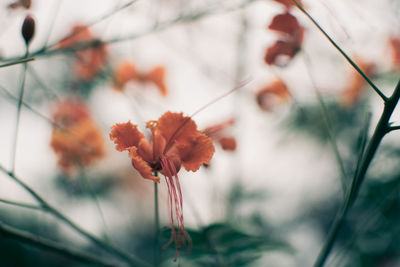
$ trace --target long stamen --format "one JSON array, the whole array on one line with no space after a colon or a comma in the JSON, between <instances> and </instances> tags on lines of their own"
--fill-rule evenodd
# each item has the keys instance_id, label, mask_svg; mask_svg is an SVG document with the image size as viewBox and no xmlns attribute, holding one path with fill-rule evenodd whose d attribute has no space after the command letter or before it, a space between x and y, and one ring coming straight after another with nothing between
<instances>
[{"instance_id":1,"label":"long stamen","mask_svg":"<svg viewBox=\"0 0 400 267\"><path fill-rule=\"evenodd\" d=\"M192 243L190 236L184 228L183 211L183 201L181 189L175 166L172 160L162 154L161 159L161 164L163 169L166 173L165 177L168 189L168 194L170 207L171 233L171 237L169 241L163 248L167 248L174 239L176 251L176 257L179 257L179 251L181 247L186 245L186 239L188 243L188 249L189 251ZM177 231L175 231L174 220L174 216L177 224Z\"/></svg>"}]
</instances>

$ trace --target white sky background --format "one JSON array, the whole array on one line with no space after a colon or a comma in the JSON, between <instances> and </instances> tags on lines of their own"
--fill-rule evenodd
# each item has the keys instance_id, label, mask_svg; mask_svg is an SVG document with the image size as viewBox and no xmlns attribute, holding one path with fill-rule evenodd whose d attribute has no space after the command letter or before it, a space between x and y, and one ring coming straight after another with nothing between
<instances>
[{"instance_id":1,"label":"white sky background","mask_svg":"<svg viewBox=\"0 0 400 267\"><path fill-rule=\"evenodd\" d=\"M171 93L164 101L153 89L142 92L134 85L130 85L128 94L139 101L140 115L145 121L157 118L167 110L182 111L189 114L234 87L237 78L235 73L238 56L237 48L241 27L240 19L243 14L249 23L244 37L246 49L240 52L245 64L239 80L250 78L251 82L239 91L210 106L194 118L201 128L234 116L238 118L233 131L238 140L238 151L233 155L217 148L212 170L201 170L195 173L180 172L180 179L183 187L185 222L192 226L198 223L191 209L195 207L204 224L220 219L226 190L236 177L240 177L249 189L264 188L269 194L268 200L257 208L275 225L300 215L304 206L341 192L338 173L330 146L321 147L303 135L291 132L281 126L289 107L281 107L273 113L262 112L255 103L253 92L273 78L275 73L283 78L300 104L313 101L314 94L300 53L287 68L268 68L263 61L265 48L276 40L276 35L265 28L274 15L283 10L278 4L266 0L254 2L242 12L238 11L209 16L200 20L177 26L133 40L109 45L111 67L126 59L132 60L140 69L148 70L159 63L167 67L167 84ZM347 52L375 62L383 69L388 68L390 57L387 44L389 34L399 34L398 7L394 1L325 0L321 1L304 1L309 11ZM103 229L96 207L90 203L77 203L57 195L50 180L57 171L55 155L50 148L51 125L28 110L22 112L15 173L86 229L99 234ZM50 43L56 42L65 35L76 22L89 24L126 1L61 0L58 13L54 14L60 0L34 0L31 12L36 20L36 34L31 45L31 52L41 48L51 27ZM139 123L132 100L112 90L109 82L98 86L90 99L90 106L97 123L102 127L108 153L107 157L94 167L94 171L130 170L130 161L125 153L116 152L108 138L109 129L113 124L129 120ZM170 0L147 1L139 0L131 7L92 27L93 34L105 40L145 31L157 17L161 21L169 21L179 15L178 1ZM349 68L343 59L299 11L293 13L306 28L304 49L313 61L313 75L318 85L329 99L343 88ZM101 203L109 229L128 223L144 223L131 214L135 208L148 213L143 217L148 219L152 217L151 183L144 180L149 186L150 197L146 200L124 195L132 192L116 192L113 201ZM21 23L28 12L21 10L11 12L3 8L12 1L0 0L0 52L3 57L20 56L25 51L20 32ZM271 257L282 266L311 265L323 239L306 224L290 235L298 252L293 258ZM0 164L9 168L17 105L3 98L0 102ZM51 58L40 58L31 63L49 87L57 83L66 67L64 55ZM1 173L0 198L30 202L30 197ZM0 84L17 95L22 66L0 69ZM204 8L236 6L241 1L180 1L186 3L185 12L194 12ZM48 101L33 105L44 114L49 114L50 107ZM168 222L166 206L161 205L161 221ZM381 105L377 101L374 109L379 110ZM27 88L26 95L36 95ZM388 93L391 87L382 89Z\"/></svg>"}]
</instances>

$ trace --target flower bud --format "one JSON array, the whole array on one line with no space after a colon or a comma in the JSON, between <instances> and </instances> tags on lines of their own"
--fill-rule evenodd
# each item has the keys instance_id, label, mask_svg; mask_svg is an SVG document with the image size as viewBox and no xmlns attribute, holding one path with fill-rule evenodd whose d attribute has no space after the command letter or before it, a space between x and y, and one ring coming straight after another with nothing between
<instances>
[{"instance_id":1,"label":"flower bud","mask_svg":"<svg viewBox=\"0 0 400 267\"><path fill-rule=\"evenodd\" d=\"M22 35L27 46L28 46L34 34L35 30L35 21L31 15L27 15L23 23L21 31Z\"/></svg>"}]
</instances>

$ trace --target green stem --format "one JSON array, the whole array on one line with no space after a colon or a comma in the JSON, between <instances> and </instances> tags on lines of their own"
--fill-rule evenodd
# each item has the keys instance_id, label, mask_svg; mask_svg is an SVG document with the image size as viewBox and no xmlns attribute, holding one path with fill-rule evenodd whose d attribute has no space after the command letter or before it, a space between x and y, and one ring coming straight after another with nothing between
<instances>
[{"instance_id":1,"label":"green stem","mask_svg":"<svg viewBox=\"0 0 400 267\"><path fill-rule=\"evenodd\" d=\"M44 209L40 206L24 203L8 200L4 199L0 199L0 202L6 204L20 207L35 210L42 210Z\"/></svg>"},{"instance_id":2,"label":"green stem","mask_svg":"<svg viewBox=\"0 0 400 267\"><path fill-rule=\"evenodd\" d=\"M159 266L160 260L160 251L159 238L160 232L159 234L160 229L159 216L158 194L158 183L154 181L154 214L155 228L154 251L154 266ZM154 176L158 177L158 173L156 172L155 171Z\"/></svg>"},{"instance_id":3,"label":"green stem","mask_svg":"<svg viewBox=\"0 0 400 267\"><path fill-rule=\"evenodd\" d=\"M25 244L28 244L37 248L52 252L71 259L89 263L98 266L115 266L115 264L97 257L93 255L65 246L53 241L37 236L25 231L20 230L10 226L4 224L0 222L0 237L5 238L12 239Z\"/></svg>"},{"instance_id":4,"label":"green stem","mask_svg":"<svg viewBox=\"0 0 400 267\"><path fill-rule=\"evenodd\" d=\"M21 83L20 88L17 105L16 119L15 132L13 143L11 158L11 171L14 172L15 170L15 165L17 149L18 137L19 132L19 128L21 113L22 106L24 93L26 76L27 65L27 61L26 60L23 64L22 82ZM25 60L27 58L28 58L29 53L28 46L26 46Z\"/></svg>"},{"instance_id":5,"label":"green stem","mask_svg":"<svg viewBox=\"0 0 400 267\"><path fill-rule=\"evenodd\" d=\"M132 266L150 266L149 264L140 259L117 248L110 244L108 244L103 241L85 230L81 228L52 206L34 190L26 184L20 179L12 172L7 171L4 167L0 165L0 171L4 172L24 189L33 197L35 198L38 203L42 206L42 208L50 213L55 217L66 224L79 233L95 244L100 248L116 256L130 264Z\"/></svg>"},{"instance_id":6,"label":"green stem","mask_svg":"<svg viewBox=\"0 0 400 267\"><path fill-rule=\"evenodd\" d=\"M23 59L13 61L8 63L2 64L1 63L0 68L6 67L14 65L28 62L33 60L36 58L30 57L28 58L21 58Z\"/></svg>"},{"instance_id":7,"label":"green stem","mask_svg":"<svg viewBox=\"0 0 400 267\"><path fill-rule=\"evenodd\" d=\"M348 190L345 202L336 217L331 227L326 241L322 249L319 254L314 266L317 267L323 266L334 244L340 229L344 222L349 210L355 201L358 195L361 186L371 162L384 136L390 131L389 120L400 98L400 81L399 81L391 97L386 102L381 116L373 134L362 157L359 169L355 172L350 190Z\"/></svg>"}]
</instances>

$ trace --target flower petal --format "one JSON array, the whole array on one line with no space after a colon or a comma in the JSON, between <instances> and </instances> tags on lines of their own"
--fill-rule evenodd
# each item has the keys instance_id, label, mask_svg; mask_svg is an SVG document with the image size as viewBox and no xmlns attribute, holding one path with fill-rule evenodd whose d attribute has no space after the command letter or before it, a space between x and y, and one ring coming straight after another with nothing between
<instances>
[{"instance_id":1,"label":"flower petal","mask_svg":"<svg viewBox=\"0 0 400 267\"><path fill-rule=\"evenodd\" d=\"M110 138L116 145L116 149L119 151L129 150L132 147L138 147L139 142L146 137L137 129L137 125L134 125L129 121L130 122L117 124L113 126L110 134Z\"/></svg>"},{"instance_id":2,"label":"flower petal","mask_svg":"<svg viewBox=\"0 0 400 267\"><path fill-rule=\"evenodd\" d=\"M138 75L137 71L135 67L131 62L127 61L119 65L115 71L113 75L114 87L115 90L121 91L126 83L132 80L136 79L137 75Z\"/></svg>"},{"instance_id":3,"label":"flower petal","mask_svg":"<svg viewBox=\"0 0 400 267\"><path fill-rule=\"evenodd\" d=\"M278 66L283 66L287 64L296 54L299 50L300 48L296 43L288 42L280 40L277 40L274 44L267 48L266 53L264 59L267 64L270 65L274 64ZM288 60L281 60L282 56L286 56ZM284 63L280 62L282 61L286 61Z\"/></svg>"},{"instance_id":4,"label":"flower petal","mask_svg":"<svg viewBox=\"0 0 400 267\"><path fill-rule=\"evenodd\" d=\"M289 37L294 40L298 40L298 43L302 41L303 28L299 23L296 17L287 12L285 13L276 15L272 20L269 26L268 25L268 29L276 31L282 34L286 34Z\"/></svg>"},{"instance_id":5,"label":"flower petal","mask_svg":"<svg viewBox=\"0 0 400 267\"><path fill-rule=\"evenodd\" d=\"M177 147L181 158L182 164L186 170L196 172L202 164L208 164L213 156L215 149L213 144L210 138L204 134L199 133L195 136L192 136L188 145L183 144L179 144Z\"/></svg>"},{"instance_id":6,"label":"flower petal","mask_svg":"<svg viewBox=\"0 0 400 267\"><path fill-rule=\"evenodd\" d=\"M143 178L152 180L159 183L160 182L160 178L153 175L152 168L138 155L137 151L137 147L134 147L134 146L130 148L130 152L129 155L132 160L132 164L136 170L140 173Z\"/></svg>"},{"instance_id":7,"label":"flower petal","mask_svg":"<svg viewBox=\"0 0 400 267\"><path fill-rule=\"evenodd\" d=\"M157 128L162 136L165 138L167 144L165 149L168 150L175 143L185 144L189 144L191 137L197 135L199 132L195 123L190 117L182 115L184 113L175 113L168 111L162 115L159 119Z\"/></svg>"}]
</instances>

